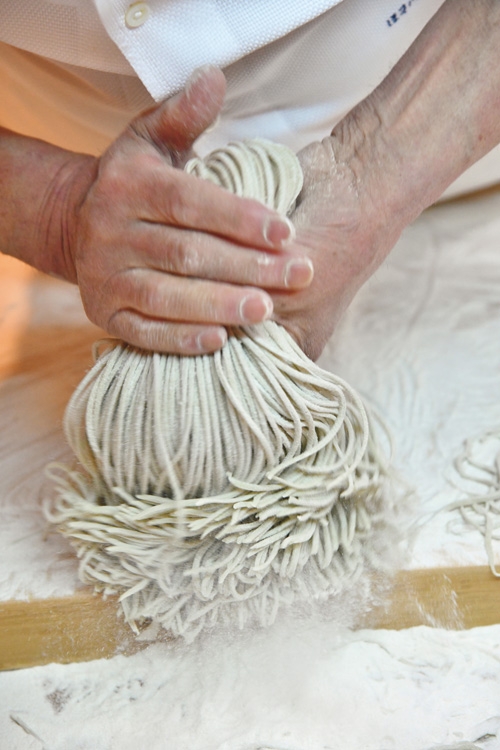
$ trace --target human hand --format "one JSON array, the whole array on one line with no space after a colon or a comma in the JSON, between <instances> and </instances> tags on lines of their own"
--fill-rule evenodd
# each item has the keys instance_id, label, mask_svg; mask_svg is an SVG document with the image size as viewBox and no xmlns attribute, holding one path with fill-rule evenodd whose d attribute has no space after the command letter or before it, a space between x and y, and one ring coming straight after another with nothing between
<instances>
[{"instance_id":1,"label":"human hand","mask_svg":"<svg viewBox=\"0 0 500 750\"><path fill-rule=\"evenodd\" d=\"M309 248L315 271L314 281L308 289L292 294L275 293L275 318L286 326L304 350L313 358L318 357L339 318L359 288L392 249L403 229L442 195L444 190L466 170L500 142L500 69L497 63L500 40L500 4L482 0L472 4L466 0L446 0L384 80L337 125L330 137L303 150L299 156L305 173L305 184L301 202L292 218L297 228L297 240Z\"/></svg>"},{"instance_id":2,"label":"human hand","mask_svg":"<svg viewBox=\"0 0 500 750\"><path fill-rule=\"evenodd\" d=\"M256 201L243 199L181 171L195 139L212 123L222 106L226 86L222 73L214 68L204 68L192 78L185 91L135 119L99 160L84 160L70 184L63 235L66 239L63 276L78 283L87 316L108 332L142 348L175 353L194 354L217 350L226 342L225 326L260 322L272 314L272 299L266 289L297 289L310 283L313 268L306 256L299 257L290 244L292 225Z\"/></svg>"},{"instance_id":3,"label":"human hand","mask_svg":"<svg viewBox=\"0 0 500 750\"><path fill-rule=\"evenodd\" d=\"M296 210L291 217L296 229L296 242L307 249L315 270L313 281L307 289L295 292L275 291L274 296L274 318L287 329L310 358L318 358L340 318L362 285L376 269L393 247L406 223L404 217L388 215L383 188L371 157L367 139L352 131L353 124L346 120L332 135L303 149L298 155L304 174L304 184ZM364 147L358 150L355 144L360 139Z\"/></svg>"}]
</instances>

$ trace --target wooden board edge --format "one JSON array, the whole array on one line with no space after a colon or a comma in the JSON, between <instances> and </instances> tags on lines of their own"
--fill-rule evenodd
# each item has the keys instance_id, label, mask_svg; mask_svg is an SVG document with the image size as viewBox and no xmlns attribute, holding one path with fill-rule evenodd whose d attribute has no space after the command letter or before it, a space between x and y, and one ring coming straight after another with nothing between
<instances>
[{"instance_id":1,"label":"wooden board edge","mask_svg":"<svg viewBox=\"0 0 500 750\"><path fill-rule=\"evenodd\" d=\"M108 658L120 654L128 655L144 647L145 643L137 639L120 616L116 598L104 599L85 589L71 596L26 601L16 600L0 602L0 669L5 670L37 666L53 662L66 663ZM500 582L485 565L398 571L393 577L379 575L374 581L374 600L355 624L357 628L400 629L422 625L452 629L463 629L500 623Z\"/></svg>"},{"instance_id":2,"label":"wooden board edge","mask_svg":"<svg viewBox=\"0 0 500 750\"><path fill-rule=\"evenodd\" d=\"M83 590L71 596L23 601L13 600L0 603L0 670L23 668L51 663L67 663L111 657L120 653L129 654L141 648L131 630L119 616L119 608L116 599L112 598L106 600L93 594L91 590Z\"/></svg>"},{"instance_id":3,"label":"wooden board edge","mask_svg":"<svg viewBox=\"0 0 500 750\"><path fill-rule=\"evenodd\" d=\"M392 579L382 578L375 580L375 603L358 621L357 626L381 629L393 629L397 630L421 625L458 630L491 625L500 624L500 579L495 577L488 566L463 566L408 570L398 571Z\"/></svg>"}]
</instances>

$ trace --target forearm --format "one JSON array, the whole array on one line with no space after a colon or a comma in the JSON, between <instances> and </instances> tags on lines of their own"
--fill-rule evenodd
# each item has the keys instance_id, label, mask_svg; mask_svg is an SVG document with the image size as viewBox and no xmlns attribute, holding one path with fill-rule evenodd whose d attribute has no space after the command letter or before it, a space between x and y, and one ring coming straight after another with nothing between
<instances>
[{"instance_id":1,"label":"forearm","mask_svg":"<svg viewBox=\"0 0 500 750\"><path fill-rule=\"evenodd\" d=\"M438 199L446 188L465 170L500 142L500 2L496 0L447 0L382 84L343 121L332 133L345 140L347 128L358 157L365 166L371 162L374 182L372 189L382 191L386 217L400 217L403 224L409 223L424 209Z\"/></svg>"},{"instance_id":2,"label":"forearm","mask_svg":"<svg viewBox=\"0 0 500 750\"><path fill-rule=\"evenodd\" d=\"M313 359L319 355L335 325L358 290L394 247L401 233L423 210L436 201L447 187L464 171L500 142L500 0L447 0L404 56L379 87L348 114L321 143L312 143L299 154L304 172L304 187L293 219L297 230L297 238L309 247L315 270L314 280L310 287L293 298L275 298L275 314Z\"/></svg>"},{"instance_id":3,"label":"forearm","mask_svg":"<svg viewBox=\"0 0 500 750\"><path fill-rule=\"evenodd\" d=\"M69 152L38 140L19 135L0 128L0 251L17 258L47 273L57 275L72 281L76 281L75 271L69 250L69 226L66 220L69 205L79 202L77 193L80 189L84 195L86 186L91 182L91 175L96 161L93 157Z\"/></svg>"}]
</instances>

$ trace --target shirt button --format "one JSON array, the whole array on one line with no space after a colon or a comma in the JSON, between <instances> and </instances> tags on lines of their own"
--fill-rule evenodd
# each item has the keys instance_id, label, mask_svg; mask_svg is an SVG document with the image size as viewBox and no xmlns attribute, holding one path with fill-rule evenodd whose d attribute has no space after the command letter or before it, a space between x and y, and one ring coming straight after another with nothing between
<instances>
[{"instance_id":1,"label":"shirt button","mask_svg":"<svg viewBox=\"0 0 500 750\"><path fill-rule=\"evenodd\" d=\"M131 4L128 8L125 15L125 23L128 28L136 28L142 25L150 16L150 9L148 4L144 2L137 2Z\"/></svg>"}]
</instances>

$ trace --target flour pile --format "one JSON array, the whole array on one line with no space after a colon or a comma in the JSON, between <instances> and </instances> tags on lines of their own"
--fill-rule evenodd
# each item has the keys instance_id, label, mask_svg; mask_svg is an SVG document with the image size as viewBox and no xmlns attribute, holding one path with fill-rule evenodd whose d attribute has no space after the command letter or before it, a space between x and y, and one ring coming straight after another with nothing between
<instances>
[{"instance_id":1,"label":"flour pile","mask_svg":"<svg viewBox=\"0 0 500 750\"><path fill-rule=\"evenodd\" d=\"M385 461L375 442L371 421L359 396L345 382L311 362L284 329L271 321L260 325L230 330L227 345L214 355L179 357L141 351L119 342L110 342L75 392L65 414L65 433L80 465L75 468L54 466L49 469L57 490L47 510L48 517L78 550L81 579L105 594L118 594L126 620L135 629L151 621L191 640L201 629L218 624L271 624L280 606L336 594L378 562L375 539L387 513L389 479ZM286 213L292 210L303 183L299 162L288 148L260 140L230 145L203 160L193 160L186 169L237 193L258 199Z\"/></svg>"}]
</instances>

